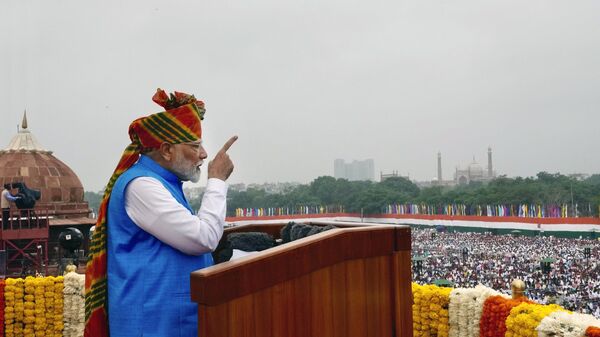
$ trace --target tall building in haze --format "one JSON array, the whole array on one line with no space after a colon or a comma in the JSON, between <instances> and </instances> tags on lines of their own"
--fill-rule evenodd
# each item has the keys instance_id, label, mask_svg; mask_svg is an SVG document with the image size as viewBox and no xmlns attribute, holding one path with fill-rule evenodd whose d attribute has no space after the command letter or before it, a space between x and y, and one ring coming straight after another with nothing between
<instances>
[{"instance_id":1,"label":"tall building in haze","mask_svg":"<svg viewBox=\"0 0 600 337\"><path fill-rule=\"evenodd\" d=\"M356 181L365 180L374 181L375 176L374 171L374 159L368 159L360 161L354 160L351 162L347 163L342 159L335 159L334 162L334 177L346 179L350 181Z\"/></svg>"}]
</instances>

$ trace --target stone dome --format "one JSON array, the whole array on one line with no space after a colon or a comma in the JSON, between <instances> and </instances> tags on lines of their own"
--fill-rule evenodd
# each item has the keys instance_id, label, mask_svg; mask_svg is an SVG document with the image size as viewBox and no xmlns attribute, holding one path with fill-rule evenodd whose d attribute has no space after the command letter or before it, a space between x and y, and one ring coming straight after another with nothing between
<instances>
[{"instance_id":1,"label":"stone dome","mask_svg":"<svg viewBox=\"0 0 600 337\"><path fill-rule=\"evenodd\" d=\"M2 185L9 183L24 182L29 189L41 190L41 197L36 204L35 209L47 209L49 214L60 218L87 217L90 212L88 203L84 201L84 189L77 175L65 164L41 146L31 132L27 128L27 120L25 115L21 127L7 147L0 151L0 181Z\"/></svg>"},{"instance_id":2,"label":"stone dome","mask_svg":"<svg viewBox=\"0 0 600 337\"><path fill-rule=\"evenodd\" d=\"M468 170L471 177L476 177L483 176L483 169L481 165L479 165L473 158L473 162L469 165Z\"/></svg>"}]
</instances>

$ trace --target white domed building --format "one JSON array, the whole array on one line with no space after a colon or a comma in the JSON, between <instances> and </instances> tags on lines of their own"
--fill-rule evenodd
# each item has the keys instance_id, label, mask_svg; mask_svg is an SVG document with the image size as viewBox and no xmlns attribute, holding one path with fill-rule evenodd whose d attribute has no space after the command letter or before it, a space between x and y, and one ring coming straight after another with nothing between
<instances>
[{"instance_id":1,"label":"white domed building","mask_svg":"<svg viewBox=\"0 0 600 337\"><path fill-rule=\"evenodd\" d=\"M488 148L488 166L486 170L473 158L473 162L469 164L466 168L461 168L457 167L454 176L454 181L455 185L466 185L472 182L488 182L495 178L496 174L492 166L492 153L491 148Z\"/></svg>"}]
</instances>

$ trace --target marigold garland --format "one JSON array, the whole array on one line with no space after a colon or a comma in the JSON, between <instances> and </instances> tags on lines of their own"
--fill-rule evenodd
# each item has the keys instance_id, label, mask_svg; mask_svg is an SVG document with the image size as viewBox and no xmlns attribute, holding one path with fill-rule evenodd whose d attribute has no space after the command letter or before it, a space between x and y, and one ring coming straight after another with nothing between
<instances>
[{"instance_id":1,"label":"marigold garland","mask_svg":"<svg viewBox=\"0 0 600 337\"><path fill-rule=\"evenodd\" d=\"M4 336L11 337L62 337L63 324L63 277L35 277L29 276L24 279L9 278L5 280L0 280L0 329L0 337L4 330ZM83 311L81 311L79 320L83 321ZM84 288L82 280L80 288Z\"/></svg>"},{"instance_id":2,"label":"marigold garland","mask_svg":"<svg viewBox=\"0 0 600 337\"><path fill-rule=\"evenodd\" d=\"M444 288L433 285L419 285L413 282L413 331L415 337L447 337L504 336L511 337L532 336L548 337L552 336L573 337L583 336L592 337L600 337L600 321L590 315L569 312L557 305L541 305L522 298L514 300L491 289L480 285L474 288ZM12 279L0 280L0 336L15 337L36 337L40 336L57 337L82 336L84 327L84 297L83 293L85 276L70 271L65 277L28 277L24 279Z\"/></svg>"},{"instance_id":3,"label":"marigold garland","mask_svg":"<svg viewBox=\"0 0 600 337\"><path fill-rule=\"evenodd\" d=\"M600 321L591 315L570 312L557 305L540 305L525 298L513 299L481 285L474 288L460 288L452 289L448 295L448 288L440 288L436 286L413 284L413 331L415 336L483 337L492 336L522 337L520 336L541 337L559 336L566 337L600 337ZM443 307L446 302L448 310Z\"/></svg>"},{"instance_id":4,"label":"marigold garland","mask_svg":"<svg viewBox=\"0 0 600 337\"><path fill-rule=\"evenodd\" d=\"M525 298L513 299L509 299L502 296L498 295L488 297L484 303L483 310L480 321L480 337L504 337L507 330L506 323L506 319L509 315L513 307L520 305L524 301L532 303Z\"/></svg>"},{"instance_id":5,"label":"marigold garland","mask_svg":"<svg viewBox=\"0 0 600 337\"><path fill-rule=\"evenodd\" d=\"M586 328L585 335L587 337L600 337L600 327L593 326Z\"/></svg>"},{"instance_id":6,"label":"marigold garland","mask_svg":"<svg viewBox=\"0 0 600 337\"><path fill-rule=\"evenodd\" d=\"M445 288L432 285L419 285L413 282L412 286L414 302L413 307L413 332L415 337L424 336L430 336L447 337L449 329L448 323L449 315L448 309L449 297L452 288Z\"/></svg>"},{"instance_id":7,"label":"marigold garland","mask_svg":"<svg viewBox=\"0 0 600 337\"><path fill-rule=\"evenodd\" d=\"M506 320L506 325L507 331L505 335L507 337L537 337L538 335L536 329L542 320L551 313L557 311L566 311L558 305L554 304L548 305L542 305L535 303L521 303L521 304L513 308Z\"/></svg>"},{"instance_id":8,"label":"marigold garland","mask_svg":"<svg viewBox=\"0 0 600 337\"><path fill-rule=\"evenodd\" d=\"M35 278L31 276L27 276L24 281L24 316L23 321L24 325L23 334L26 337L35 337L35 332L34 327L36 320L35 295Z\"/></svg>"},{"instance_id":9,"label":"marigold garland","mask_svg":"<svg viewBox=\"0 0 600 337\"><path fill-rule=\"evenodd\" d=\"M45 280L41 278L37 278L34 280L35 290L35 325L34 323L35 336L41 337L45 335L47 325L45 311L46 313L45 304Z\"/></svg>"},{"instance_id":10,"label":"marigold garland","mask_svg":"<svg viewBox=\"0 0 600 337\"><path fill-rule=\"evenodd\" d=\"M4 297L5 289L5 281L4 279L0 279L0 332L4 331L5 311L5 295Z\"/></svg>"},{"instance_id":11,"label":"marigold garland","mask_svg":"<svg viewBox=\"0 0 600 337\"><path fill-rule=\"evenodd\" d=\"M5 333L5 336L10 337L14 336L14 326L15 314L14 310L15 300L15 296L14 292L16 280L12 279L7 279L5 282L4 294L5 302L4 321L5 325L4 329Z\"/></svg>"},{"instance_id":12,"label":"marigold garland","mask_svg":"<svg viewBox=\"0 0 600 337\"><path fill-rule=\"evenodd\" d=\"M50 276L45 278L43 282L44 288L45 312L46 326L45 330L46 336L53 336L54 332L54 277Z\"/></svg>"},{"instance_id":13,"label":"marigold garland","mask_svg":"<svg viewBox=\"0 0 600 337\"><path fill-rule=\"evenodd\" d=\"M54 337L62 337L62 331L64 327L63 318L64 320L63 314L64 298L63 300L64 276L59 276L54 278L53 290L54 300Z\"/></svg>"},{"instance_id":14,"label":"marigold garland","mask_svg":"<svg viewBox=\"0 0 600 337\"><path fill-rule=\"evenodd\" d=\"M15 315L14 322L14 335L18 336L22 336L24 333L24 322L23 324L24 316L24 280L20 278L16 278L14 286L14 311Z\"/></svg>"}]
</instances>

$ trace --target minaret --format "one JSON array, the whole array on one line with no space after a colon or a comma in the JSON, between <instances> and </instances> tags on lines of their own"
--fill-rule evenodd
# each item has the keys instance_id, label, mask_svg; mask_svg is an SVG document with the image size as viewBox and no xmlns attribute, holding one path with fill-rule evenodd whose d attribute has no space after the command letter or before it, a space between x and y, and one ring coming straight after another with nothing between
<instances>
[{"instance_id":1,"label":"minaret","mask_svg":"<svg viewBox=\"0 0 600 337\"><path fill-rule=\"evenodd\" d=\"M493 174L492 157L492 151L491 147L488 147L488 178L493 178Z\"/></svg>"},{"instance_id":2,"label":"minaret","mask_svg":"<svg viewBox=\"0 0 600 337\"><path fill-rule=\"evenodd\" d=\"M441 156L441 152L438 152L437 165L437 172L438 184L441 185L442 183L442 167Z\"/></svg>"}]
</instances>

